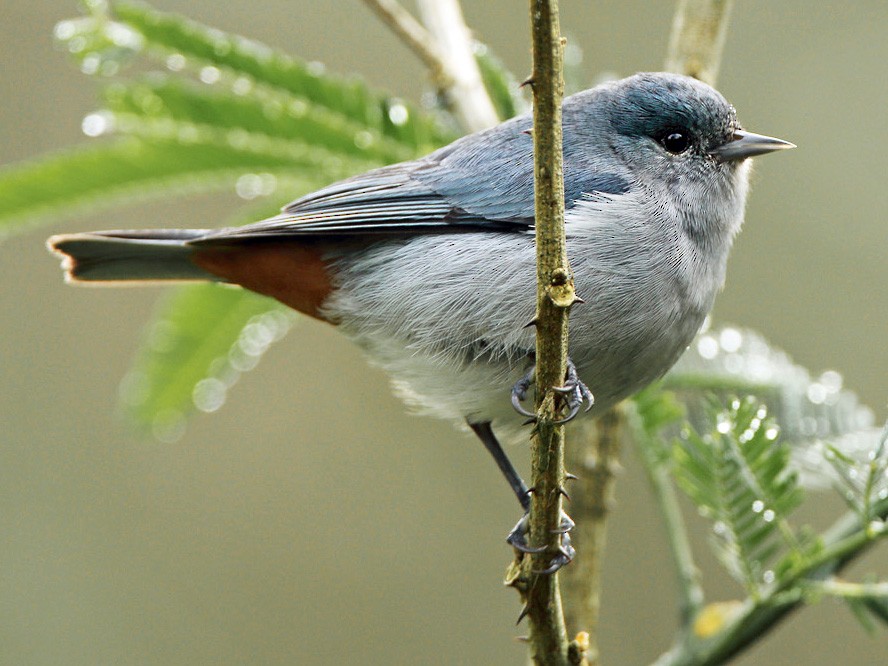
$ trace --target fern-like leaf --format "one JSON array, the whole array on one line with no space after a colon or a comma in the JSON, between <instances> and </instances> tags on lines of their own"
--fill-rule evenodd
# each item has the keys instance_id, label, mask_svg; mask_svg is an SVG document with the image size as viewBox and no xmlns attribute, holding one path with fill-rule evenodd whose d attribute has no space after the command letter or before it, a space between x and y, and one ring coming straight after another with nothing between
<instances>
[{"instance_id":1,"label":"fern-like leaf","mask_svg":"<svg viewBox=\"0 0 888 666\"><path fill-rule=\"evenodd\" d=\"M757 598L763 585L773 582L775 573L767 568L781 551L800 557L800 544L786 517L801 503L802 495L795 473L788 468L790 450L776 440L777 431L766 419L766 411L756 400L749 398L735 401L726 409L710 408L710 417L716 422L703 436L690 426L673 448L673 463L677 482L704 515L713 521L715 551L728 569Z\"/></svg>"},{"instance_id":2,"label":"fern-like leaf","mask_svg":"<svg viewBox=\"0 0 888 666\"><path fill-rule=\"evenodd\" d=\"M246 77L255 83L291 93L309 103L319 105L354 123L363 130L374 130L387 137L422 150L439 145L449 138L432 120L410 108L403 101L372 91L358 78L339 78L326 73L321 65L306 63L255 41L207 27L179 15L157 11L143 5L114 3L113 16L143 37L149 54L156 54L165 59L171 55L178 55L201 66L213 66Z\"/></svg>"},{"instance_id":3,"label":"fern-like leaf","mask_svg":"<svg viewBox=\"0 0 888 666\"><path fill-rule=\"evenodd\" d=\"M178 438L184 431L187 416L196 409L211 413L223 405L228 390L243 372L252 369L270 344L281 338L288 330L296 315L275 301L238 288L207 284L176 288L161 300L157 316L150 326L132 369L122 383L121 400L127 415L159 439L170 441Z\"/></svg>"},{"instance_id":4,"label":"fern-like leaf","mask_svg":"<svg viewBox=\"0 0 888 666\"><path fill-rule=\"evenodd\" d=\"M878 620L888 628L888 598L882 597L867 597L860 600L872 617Z\"/></svg>"},{"instance_id":5,"label":"fern-like leaf","mask_svg":"<svg viewBox=\"0 0 888 666\"><path fill-rule=\"evenodd\" d=\"M113 113L156 120L166 118L181 122L195 122L225 130L240 129L311 146L354 159L382 163L405 160L415 156L412 147L388 138L375 136L367 129L345 121L339 116L315 105L309 105L293 95L258 91L248 97L221 86L209 86L159 73L155 73L136 82L116 83L108 86L104 92L106 108Z\"/></svg>"},{"instance_id":6,"label":"fern-like leaf","mask_svg":"<svg viewBox=\"0 0 888 666\"><path fill-rule=\"evenodd\" d=\"M105 208L142 197L168 196L193 192L232 189L243 174L258 172L292 178L293 160L286 156L275 156L237 148L224 144L194 144L184 151L180 144L156 137L150 142L134 137L125 137L112 142L72 149L0 170L0 234L21 231L34 221L59 218L92 209ZM303 182L306 189L319 181L307 177Z\"/></svg>"},{"instance_id":7,"label":"fern-like leaf","mask_svg":"<svg viewBox=\"0 0 888 666\"><path fill-rule=\"evenodd\" d=\"M645 457L646 463L653 469L668 463L670 459L669 431L677 428L678 424L682 422L685 415L684 407L676 399L673 393L662 388L661 384L657 383L642 390L634 396L636 420L635 436L637 443Z\"/></svg>"},{"instance_id":8,"label":"fern-like leaf","mask_svg":"<svg viewBox=\"0 0 888 666\"><path fill-rule=\"evenodd\" d=\"M663 386L672 391L686 408L690 422L702 430L707 420L706 396L716 395L727 401L732 395L754 395L768 406L770 413L781 426L781 440L791 446L794 467L800 471L805 487L826 488L838 481L829 451L832 447L860 463L867 463L880 440L881 430L874 426L874 415L853 392L844 387L839 372L828 371L816 376L794 362L785 352L771 344L755 331L729 326L720 326L703 330L663 381ZM888 497L888 480L884 480L876 492L884 491Z\"/></svg>"}]
</instances>

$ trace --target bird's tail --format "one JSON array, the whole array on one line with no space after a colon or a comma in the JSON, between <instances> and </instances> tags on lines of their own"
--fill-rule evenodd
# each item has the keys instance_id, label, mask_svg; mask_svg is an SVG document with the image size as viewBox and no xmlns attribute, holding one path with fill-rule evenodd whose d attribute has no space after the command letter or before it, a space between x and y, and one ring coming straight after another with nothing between
<instances>
[{"instance_id":1,"label":"bird's tail","mask_svg":"<svg viewBox=\"0 0 888 666\"><path fill-rule=\"evenodd\" d=\"M191 261L194 249L187 243L203 236L209 231L200 229L138 230L102 231L52 236L47 243L49 249L63 257L63 267L66 272L66 279L71 282L135 282L158 281L209 280L220 281L218 277L200 268Z\"/></svg>"}]
</instances>

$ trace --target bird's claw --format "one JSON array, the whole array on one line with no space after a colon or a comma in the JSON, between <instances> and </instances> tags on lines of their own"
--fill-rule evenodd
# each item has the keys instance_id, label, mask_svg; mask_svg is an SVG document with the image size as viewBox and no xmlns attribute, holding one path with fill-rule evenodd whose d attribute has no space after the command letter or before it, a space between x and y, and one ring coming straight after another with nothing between
<instances>
[{"instance_id":1,"label":"bird's claw","mask_svg":"<svg viewBox=\"0 0 888 666\"><path fill-rule=\"evenodd\" d=\"M575 555L575 550L572 545L569 533L575 525L574 521L562 510L560 525L553 533L560 535L560 542L556 554L550 561L548 566L542 570L534 570L533 573L543 575L549 575L557 571L572 560ZM527 542L527 537L529 517L529 513L525 513L509 534L506 540L514 548L522 553L533 554L541 553L547 550L547 546L530 546Z\"/></svg>"},{"instance_id":2,"label":"bird's claw","mask_svg":"<svg viewBox=\"0 0 888 666\"><path fill-rule=\"evenodd\" d=\"M560 526L552 531L553 534L568 534L575 526L575 522L567 514L562 511L561 514L561 521Z\"/></svg>"},{"instance_id":3,"label":"bird's claw","mask_svg":"<svg viewBox=\"0 0 888 666\"><path fill-rule=\"evenodd\" d=\"M533 382L534 374L533 367L532 369L514 384L511 391L511 400L513 408L520 414L531 419L531 423L536 420L536 414L528 411L520 404L526 399L528 390Z\"/></svg>"},{"instance_id":4,"label":"bird's claw","mask_svg":"<svg viewBox=\"0 0 888 666\"><path fill-rule=\"evenodd\" d=\"M526 538L528 530L529 512L523 515L515 526L510 532L506 540L512 547L521 552L531 554L543 552L548 546L532 547L527 543Z\"/></svg>"},{"instance_id":5,"label":"bird's claw","mask_svg":"<svg viewBox=\"0 0 888 666\"><path fill-rule=\"evenodd\" d=\"M570 563L575 555L575 551L569 542L569 537L565 534L565 538L558 550L558 554L551 560L549 566L542 570L533 570L533 574L544 575L551 575L567 564Z\"/></svg>"},{"instance_id":6,"label":"bird's claw","mask_svg":"<svg viewBox=\"0 0 888 666\"><path fill-rule=\"evenodd\" d=\"M594 396L588 387L579 379L576 367L572 361L568 358L566 375L564 385L559 387L553 387L554 391L565 398L565 402L569 410L567 415L562 419L554 421L559 425L567 423L576 417L582 407L586 404L585 411L589 411L594 403ZM529 418L531 423L536 420L536 414L525 409L521 403L526 399L529 388L534 380L534 367L514 384L511 393L511 402L514 409L520 414Z\"/></svg>"},{"instance_id":7,"label":"bird's claw","mask_svg":"<svg viewBox=\"0 0 888 666\"><path fill-rule=\"evenodd\" d=\"M566 378L564 385L560 387L553 387L554 391L565 396L567 404L570 410L566 417L556 422L556 424L563 424L568 422L575 418L582 406L586 405L584 411L588 412L594 404L594 396L588 387L579 378L575 364L568 358Z\"/></svg>"}]
</instances>

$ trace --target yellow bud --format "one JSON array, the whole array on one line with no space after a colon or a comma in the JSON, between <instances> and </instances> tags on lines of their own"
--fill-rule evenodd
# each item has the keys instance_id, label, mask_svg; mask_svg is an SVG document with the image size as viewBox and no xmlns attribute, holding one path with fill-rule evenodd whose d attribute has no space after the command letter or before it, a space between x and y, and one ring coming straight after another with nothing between
<instances>
[{"instance_id":1,"label":"yellow bud","mask_svg":"<svg viewBox=\"0 0 888 666\"><path fill-rule=\"evenodd\" d=\"M706 605L697 616L693 625L693 631L696 636L700 638L707 638L721 631L724 627L740 610L743 605L741 601L735 601L717 602Z\"/></svg>"}]
</instances>

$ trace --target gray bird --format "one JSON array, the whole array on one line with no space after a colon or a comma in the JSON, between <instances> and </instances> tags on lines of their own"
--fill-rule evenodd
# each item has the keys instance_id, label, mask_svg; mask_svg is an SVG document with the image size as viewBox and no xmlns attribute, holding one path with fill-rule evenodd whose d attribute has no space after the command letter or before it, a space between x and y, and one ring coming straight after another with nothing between
<instances>
[{"instance_id":1,"label":"gray bird","mask_svg":"<svg viewBox=\"0 0 888 666\"><path fill-rule=\"evenodd\" d=\"M278 216L239 228L109 231L53 236L49 248L64 256L68 279L77 282L191 280L227 281L276 298L299 311L334 324L391 375L395 392L418 411L469 424L493 456L527 512L529 493L492 432L514 436L523 418L513 412L531 384L535 333L525 325L535 317L535 269L532 117L525 115L457 141L418 160L385 167L337 183L290 203ZM743 219L751 157L794 146L789 142L741 130L733 107L716 90L696 80L675 74L643 73L567 97L563 103L564 169L567 247L576 288L586 303L573 309L570 319L570 363L566 408L571 418L585 401L598 414L667 372L695 336L724 281L728 252ZM567 536L550 570L568 562L573 553ZM526 549L523 519L508 538L514 546Z\"/></svg>"}]
</instances>

